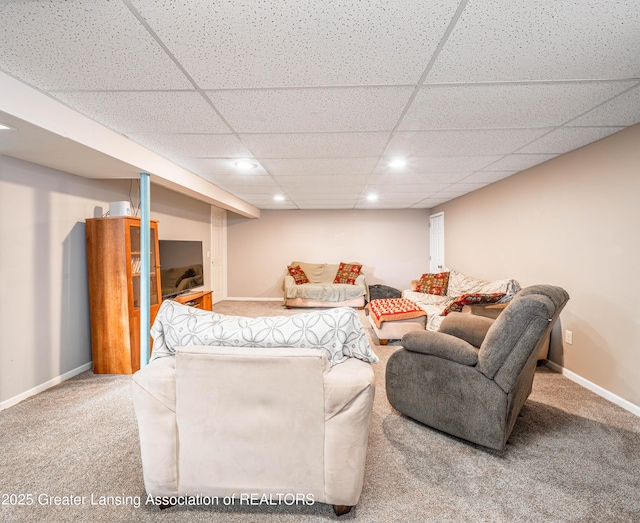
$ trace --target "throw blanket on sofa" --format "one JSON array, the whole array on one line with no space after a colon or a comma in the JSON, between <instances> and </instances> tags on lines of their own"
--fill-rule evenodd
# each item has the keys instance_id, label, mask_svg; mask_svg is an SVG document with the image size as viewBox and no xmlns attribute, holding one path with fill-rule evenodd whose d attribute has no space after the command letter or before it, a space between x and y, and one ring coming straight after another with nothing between
<instances>
[{"instance_id":1,"label":"throw blanket on sofa","mask_svg":"<svg viewBox=\"0 0 640 523\"><path fill-rule=\"evenodd\" d=\"M159 310L150 332L154 339L152 359L175 355L176 347L188 345L255 347L286 347L323 349L331 366L341 363L351 356L371 363L380 361L372 350L357 314L353 309L344 307L287 316L282 316L251 318L239 316L229 316L186 306L170 300L164 300Z\"/></svg>"}]
</instances>

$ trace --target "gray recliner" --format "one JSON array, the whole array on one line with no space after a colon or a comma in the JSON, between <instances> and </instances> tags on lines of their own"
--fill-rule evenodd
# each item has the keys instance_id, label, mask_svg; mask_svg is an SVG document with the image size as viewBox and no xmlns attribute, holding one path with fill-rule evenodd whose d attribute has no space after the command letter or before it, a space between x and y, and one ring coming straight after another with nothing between
<instances>
[{"instance_id":1,"label":"gray recliner","mask_svg":"<svg viewBox=\"0 0 640 523\"><path fill-rule=\"evenodd\" d=\"M538 351L569 298L568 293L563 288L547 285L535 285L521 290L489 328L479 349L462 339L442 332L416 331L406 334L402 340L403 347L390 356L386 370L386 392L391 405L400 412L429 426L458 437L494 449L503 450L521 409L532 389Z\"/></svg>"}]
</instances>

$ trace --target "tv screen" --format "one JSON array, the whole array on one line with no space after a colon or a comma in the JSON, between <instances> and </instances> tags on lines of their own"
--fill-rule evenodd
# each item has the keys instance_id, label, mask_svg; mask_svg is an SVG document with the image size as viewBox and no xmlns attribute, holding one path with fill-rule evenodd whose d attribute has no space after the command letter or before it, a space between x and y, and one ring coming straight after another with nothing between
<instances>
[{"instance_id":1,"label":"tv screen","mask_svg":"<svg viewBox=\"0 0 640 523\"><path fill-rule=\"evenodd\" d=\"M203 246L202 241L159 240L159 250L162 296L164 298L170 298L204 285L203 268Z\"/></svg>"}]
</instances>

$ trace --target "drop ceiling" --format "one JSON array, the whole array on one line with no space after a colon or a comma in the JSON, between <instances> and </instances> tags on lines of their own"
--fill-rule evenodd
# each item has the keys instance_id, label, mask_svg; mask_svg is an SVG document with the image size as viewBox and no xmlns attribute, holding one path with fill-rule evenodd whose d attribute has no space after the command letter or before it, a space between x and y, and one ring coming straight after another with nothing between
<instances>
[{"instance_id":1,"label":"drop ceiling","mask_svg":"<svg viewBox=\"0 0 640 523\"><path fill-rule=\"evenodd\" d=\"M292 209L429 208L502 179L640 122L640 1L567 0L441 1L391 0L218 0L39 0L0 0L0 70L260 209ZM256 167L242 171L235 164L248 159ZM396 157L407 160L403 168L388 165Z\"/></svg>"}]
</instances>

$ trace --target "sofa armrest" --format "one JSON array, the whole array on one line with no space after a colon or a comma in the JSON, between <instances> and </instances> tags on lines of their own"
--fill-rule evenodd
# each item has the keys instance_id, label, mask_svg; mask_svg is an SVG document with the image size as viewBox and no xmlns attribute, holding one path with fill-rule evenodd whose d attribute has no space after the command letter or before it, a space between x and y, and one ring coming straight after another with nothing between
<instances>
[{"instance_id":1,"label":"sofa armrest","mask_svg":"<svg viewBox=\"0 0 640 523\"><path fill-rule=\"evenodd\" d=\"M370 296L368 284L367 284L365 275L364 274L360 274L356 279L355 285L359 285L363 287L364 289L364 293L365 299L367 302L370 300Z\"/></svg>"},{"instance_id":2,"label":"sofa armrest","mask_svg":"<svg viewBox=\"0 0 640 523\"><path fill-rule=\"evenodd\" d=\"M475 366L478 361L478 352L471 344L459 338L444 333L424 330L426 331L415 331L407 333L402 339L402 346L408 351L436 356L445 359L464 365L471 366Z\"/></svg>"},{"instance_id":3,"label":"sofa armrest","mask_svg":"<svg viewBox=\"0 0 640 523\"><path fill-rule=\"evenodd\" d=\"M494 321L490 318L477 315L458 312L450 312L440 325L439 332L457 337L467 342L477 348L481 346L488 331Z\"/></svg>"},{"instance_id":4,"label":"sofa armrest","mask_svg":"<svg viewBox=\"0 0 640 523\"><path fill-rule=\"evenodd\" d=\"M296 284L294 278L288 273L284 278L282 284L283 295L285 300L288 298L292 298L296 296L296 292L295 290Z\"/></svg>"},{"instance_id":5,"label":"sofa armrest","mask_svg":"<svg viewBox=\"0 0 640 523\"><path fill-rule=\"evenodd\" d=\"M134 374L131 381L133 402L139 430L141 455L146 492L154 496L176 495L178 491L178 466L177 462L178 444L178 437L176 421L176 402L175 357L167 357L154 360L148 365Z\"/></svg>"},{"instance_id":6,"label":"sofa armrest","mask_svg":"<svg viewBox=\"0 0 640 523\"><path fill-rule=\"evenodd\" d=\"M375 390L375 378L371 364L351 358L344 362L333 366L329 372L324 375L325 433L324 457L325 461L325 491L332 504L351 506L356 505L362 491L367 450L368 437Z\"/></svg>"},{"instance_id":7,"label":"sofa armrest","mask_svg":"<svg viewBox=\"0 0 640 523\"><path fill-rule=\"evenodd\" d=\"M290 274L286 274L284 278L282 284L282 289L284 290L289 287L292 286L296 285L294 279Z\"/></svg>"}]
</instances>

